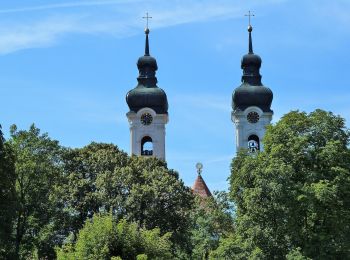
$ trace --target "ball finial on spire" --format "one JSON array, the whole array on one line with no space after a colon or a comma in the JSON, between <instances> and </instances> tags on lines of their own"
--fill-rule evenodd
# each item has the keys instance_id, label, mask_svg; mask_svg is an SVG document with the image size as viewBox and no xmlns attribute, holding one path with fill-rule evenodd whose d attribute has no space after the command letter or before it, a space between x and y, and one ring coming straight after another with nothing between
<instances>
[{"instance_id":1,"label":"ball finial on spire","mask_svg":"<svg viewBox=\"0 0 350 260\"><path fill-rule=\"evenodd\" d=\"M253 28L250 24L248 27L248 32L252 32Z\"/></svg>"},{"instance_id":2,"label":"ball finial on spire","mask_svg":"<svg viewBox=\"0 0 350 260\"><path fill-rule=\"evenodd\" d=\"M197 164L196 162L196 167L198 175L200 175L202 171L203 165L202 163L198 162Z\"/></svg>"}]
</instances>

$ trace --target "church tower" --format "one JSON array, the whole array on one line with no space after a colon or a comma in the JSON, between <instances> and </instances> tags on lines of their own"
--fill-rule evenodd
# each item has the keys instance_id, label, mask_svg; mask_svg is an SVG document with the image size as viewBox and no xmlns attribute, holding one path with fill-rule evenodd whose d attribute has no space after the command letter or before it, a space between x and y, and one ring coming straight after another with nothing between
<instances>
[{"instance_id":1,"label":"church tower","mask_svg":"<svg viewBox=\"0 0 350 260\"><path fill-rule=\"evenodd\" d=\"M203 166L202 163L197 163L196 166L198 175L192 187L192 190L193 194L200 196L202 198L207 198L212 196L212 195L204 180L201 175Z\"/></svg>"},{"instance_id":2,"label":"church tower","mask_svg":"<svg viewBox=\"0 0 350 260\"><path fill-rule=\"evenodd\" d=\"M146 37L145 48L145 54L138 59L137 66L139 71L139 75L137 79L138 83L136 87L128 92L126 96L126 101L130 110L126 115L129 121L131 138L131 154L142 156L153 156L165 160L165 125L168 121L168 103L166 94L162 89L157 86L157 79L155 75L158 68L157 65L156 59L150 56L149 47L149 32L148 25L145 30Z\"/></svg>"},{"instance_id":3,"label":"church tower","mask_svg":"<svg viewBox=\"0 0 350 260\"><path fill-rule=\"evenodd\" d=\"M241 68L243 69L242 84L234 90L232 97L232 113L231 118L235 125L236 129L236 152L243 148L248 149L252 152L259 150L263 150L262 142L261 141L264 136L266 126L272 121L273 112L270 107L273 99L273 94L271 90L263 85L261 81L260 69L262 61L260 57L253 53L252 37L251 35L253 29L249 22L248 30L249 34L249 43L248 54L244 55L241 61Z\"/></svg>"}]
</instances>

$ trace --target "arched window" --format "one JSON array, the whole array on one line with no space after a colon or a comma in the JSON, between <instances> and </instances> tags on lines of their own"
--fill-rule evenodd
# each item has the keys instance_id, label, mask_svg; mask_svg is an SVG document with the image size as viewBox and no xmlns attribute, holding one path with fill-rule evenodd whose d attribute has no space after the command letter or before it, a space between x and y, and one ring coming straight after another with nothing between
<instances>
[{"instance_id":1,"label":"arched window","mask_svg":"<svg viewBox=\"0 0 350 260\"><path fill-rule=\"evenodd\" d=\"M141 155L148 156L152 156L153 154L153 145L152 138L148 136L146 136L142 138L141 143Z\"/></svg>"},{"instance_id":2,"label":"arched window","mask_svg":"<svg viewBox=\"0 0 350 260\"><path fill-rule=\"evenodd\" d=\"M250 135L248 138L248 148L250 152L255 152L259 150L260 150L260 144L259 137L256 135Z\"/></svg>"}]
</instances>

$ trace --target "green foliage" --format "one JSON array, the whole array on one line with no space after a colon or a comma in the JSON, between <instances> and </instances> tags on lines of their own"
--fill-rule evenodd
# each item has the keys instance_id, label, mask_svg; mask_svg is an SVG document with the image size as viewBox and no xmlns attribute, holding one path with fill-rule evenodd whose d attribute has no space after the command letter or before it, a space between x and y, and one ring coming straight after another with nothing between
<instances>
[{"instance_id":1,"label":"green foliage","mask_svg":"<svg viewBox=\"0 0 350 260\"><path fill-rule=\"evenodd\" d=\"M159 229L148 230L144 229L140 229L136 223L129 223L124 219L115 224L112 214L106 215L96 215L85 223L83 229L79 231L78 239L75 245L70 244L66 245L61 249L57 249L57 259L84 259L99 259L172 259L171 249L172 245L169 240L170 234L160 235Z\"/></svg>"},{"instance_id":2,"label":"green foliage","mask_svg":"<svg viewBox=\"0 0 350 260\"><path fill-rule=\"evenodd\" d=\"M77 259L108 259L110 249L114 243L113 232L113 219L109 216L104 217L96 217L91 221L87 221L83 229L79 233L78 239L75 248L75 255Z\"/></svg>"},{"instance_id":3,"label":"green foliage","mask_svg":"<svg viewBox=\"0 0 350 260\"><path fill-rule=\"evenodd\" d=\"M243 245L240 245L233 235L230 236L226 238L220 239L220 242L219 247L210 253L210 259L216 260L223 259L245 259L247 255L244 255L243 249Z\"/></svg>"},{"instance_id":4,"label":"green foliage","mask_svg":"<svg viewBox=\"0 0 350 260\"><path fill-rule=\"evenodd\" d=\"M65 179L62 185L62 192L61 197L66 206L66 210L71 214L71 228L75 234L83 225L87 218L91 218L93 214L102 211L110 211L114 205L118 203L118 190L119 180L114 177L114 173L115 169L121 168L127 165L127 155L119 150L116 146L110 144L94 143L94 142L89 145L82 148L72 149L66 149L63 160Z\"/></svg>"},{"instance_id":5,"label":"green foliage","mask_svg":"<svg viewBox=\"0 0 350 260\"><path fill-rule=\"evenodd\" d=\"M190 211L193 206L193 200L194 198L190 189L184 185L183 181L179 179L177 172L167 169L165 163L154 158L132 157L129 166L116 172L116 176L121 175L126 181L126 194L125 206L126 212L120 215L130 221L134 221L148 229L152 229L156 227L160 228L162 234L168 232L172 232L172 241L183 246L188 243L188 239L190 224Z\"/></svg>"},{"instance_id":6,"label":"green foliage","mask_svg":"<svg viewBox=\"0 0 350 260\"><path fill-rule=\"evenodd\" d=\"M0 174L3 180L0 184L1 194L0 256L15 258L56 258L54 248L64 243L73 247L79 231L87 220L91 219L94 214L110 212L118 219L124 218L128 221L137 223L137 228L155 229L161 236L171 231L171 240L175 242L174 248L184 248L189 240L190 214L193 198L191 191L183 183L176 172L168 170L164 162L153 158L129 157L112 144L92 143L84 148L70 149L62 148L57 141L50 139L47 134L41 134L39 129L32 125L28 131L18 131L14 124L11 128L11 137L5 144L2 134L0 140ZM149 237L149 243L153 242L151 235L157 233L147 233Z\"/></svg>"},{"instance_id":7,"label":"green foliage","mask_svg":"<svg viewBox=\"0 0 350 260\"><path fill-rule=\"evenodd\" d=\"M54 257L53 245L57 242L57 234L52 230L57 230L55 227L59 226L60 216L59 211L60 209L53 199L56 188L60 183L61 178L60 163L61 148L57 141L50 139L47 134L40 134L40 130L33 125L30 127L29 131L17 131L15 124L11 128L11 139L7 142L15 154L16 162L15 160L16 192L17 196L16 219L14 228L15 244L14 249L16 257L26 258L36 253L40 257Z\"/></svg>"},{"instance_id":8,"label":"green foliage","mask_svg":"<svg viewBox=\"0 0 350 260\"><path fill-rule=\"evenodd\" d=\"M309 114L294 111L284 116L276 125L268 127L264 140L265 151L255 156L251 156L242 151L232 163L232 174L230 180L231 185L230 194L237 208L236 232L231 241L224 241L217 251L227 252L222 247L248 253L246 257L250 258L257 254L261 254L260 259L284 259L287 254L290 260L294 255L300 254L299 260L305 257L320 259L349 259L350 251L350 169L349 132L346 128L342 118L321 110L317 110ZM291 251L291 248L300 248L299 251ZM221 255L224 259L227 255Z\"/></svg>"},{"instance_id":9,"label":"green foliage","mask_svg":"<svg viewBox=\"0 0 350 260\"><path fill-rule=\"evenodd\" d=\"M6 143L1 130L1 124L0 126L0 258L10 258L13 253L13 249L12 244L13 244L12 231L15 217L16 209L16 195L15 190L16 176L14 164L15 161L14 154L10 146Z\"/></svg>"},{"instance_id":10,"label":"green foliage","mask_svg":"<svg viewBox=\"0 0 350 260\"><path fill-rule=\"evenodd\" d=\"M147 260L148 258L146 254L141 254L137 256L136 259L137 260Z\"/></svg>"},{"instance_id":11,"label":"green foliage","mask_svg":"<svg viewBox=\"0 0 350 260\"><path fill-rule=\"evenodd\" d=\"M286 257L286 260L310 260L311 258L306 257L302 255L301 250L300 248L296 248L298 249L294 249L290 251Z\"/></svg>"},{"instance_id":12,"label":"green foliage","mask_svg":"<svg viewBox=\"0 0 350 260\"><path fill-rule=\"evenodd\" d=\"M82 227L83 223L95 213L102 212L112 212L118 219L124 218L132 222L137 222L139 226L149 229L159 227L162 234L172 232L172 241L182 244L186 242L189 224L189 213L192 206L193 197L191 192L178 177L177 173L167 168L165 163L155 158L128 157L125 153L121 152L113 145L93 143L83 148L66 151L64 162L66 179L63 190L67 192L62 195L70 212L73 217L72 222L73 232L77 232Z\"/></svg>"},{"instance_id":13,"label":"green foliage","mask_svg":"<svg viewBox=\"0 0 350 260\"><path fill-rule=\"evenodd\" d=\"M207 259L210 252L218 247L220 239L227 237L234 231L233 222L233 207L228 200L227 193L223 192L216 192L213 197L209 197L204 199L200 197L196 197L195 206L191 216L193 220L193 225L191 232L191 242L193 246L191 257L191 259Z\"/></svg>"},{"instance_id":14,"label":"green foliage","mask_svg":"<svg viewBox=\"0 0 350 260\"><path fill-rule=\"evenodd\" d=\"M165 162L154 158L129 157L112 144L92 143L82 148L72 149L63 148L33 125L26 131L18 131L14 125L11 129L11 138L6 142L0 133L0 258L17 259L55 258L62 259L264 259L350 259L350 169L349 132L345 127L343 119L321 110L308 114L295 111L285 115L275 126L269 126L264 139L265 151L252 156L242 150L233 161L230 182L230 202L226 193L218 193L213 197L205 200L195 199L190 190L179 178L177 172L168 169ZM236 208L233 212L232 200Z\"/></svg>"}]
</instances>

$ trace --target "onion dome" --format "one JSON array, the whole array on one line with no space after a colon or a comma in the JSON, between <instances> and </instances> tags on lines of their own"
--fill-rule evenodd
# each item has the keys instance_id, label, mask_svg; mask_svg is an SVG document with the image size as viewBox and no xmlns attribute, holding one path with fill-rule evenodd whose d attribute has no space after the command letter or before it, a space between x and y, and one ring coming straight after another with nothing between
<instances>
[{"instance_id":1,"label":"onion dome","mask_svg":"<svg viewBox=\"0 0 350 260\"><path fill-rule=\"evenodd\" d=\"M147 27L145 31L146 37L145 50L145 54L139 58L137 62L137 66L139 71L138 81L138 85L133 89L128 92L126 96L126 101L128 105L130 110L136 113L141 109L147 107L152 109L158 114L167 114L168 110L168 103L166 93L162 89L157 86L157 79L155 75L158 68L156 60L154 57L150 56L149 49L149 41L148 36L150 31Z\"/></svg>"},{"instance_id":2,"label":"onion dome","mask_svg":"<svg viewBox=\"0 0 350 260\"><path fill-rule=\"evenodd\" d=\"M265 112L272 112L271 105L273 97L273 93L269 88L264 86L261 81L260 69L262 61L259 55L253 54L252 38L251 33L253 28L250 24L248 27L249 37L249 49L248 54L244 55L241 62L241 67L243 70L242 83L239 87L234 90L232 97L232 107L234 111L240 110L243 111L248 107L253 106L257 106Z\"/></svg>"}]
</instances>

